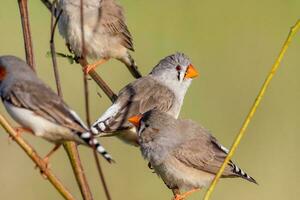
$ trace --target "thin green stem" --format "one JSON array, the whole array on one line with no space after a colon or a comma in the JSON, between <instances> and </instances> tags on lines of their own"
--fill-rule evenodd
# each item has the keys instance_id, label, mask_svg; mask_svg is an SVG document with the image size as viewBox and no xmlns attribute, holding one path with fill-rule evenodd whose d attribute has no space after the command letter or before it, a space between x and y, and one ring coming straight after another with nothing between
<instances>
[{"instance_id":1,"label":"thin green stem","mask_svg":"<svg viewBox=\"0 0 300 200\"><path fill-rule=\"evenodd\" d=\"M269 73L266 78L264 83L261 88L261 89L256 98L253 105L250 110L237 136L233 143L229 152L221 167L218 172L206 193L204 200L209 200L211 195L215 188L217 183L224 171L226 166L233 156L242 138L245 134L246 130L258 107L271 81L273 77L278 69L283 58L288 48L290 43L300 27L300 20L298 20L296 24L292 27L288 36L278 56Z\"/></svg>"}]
</instances>

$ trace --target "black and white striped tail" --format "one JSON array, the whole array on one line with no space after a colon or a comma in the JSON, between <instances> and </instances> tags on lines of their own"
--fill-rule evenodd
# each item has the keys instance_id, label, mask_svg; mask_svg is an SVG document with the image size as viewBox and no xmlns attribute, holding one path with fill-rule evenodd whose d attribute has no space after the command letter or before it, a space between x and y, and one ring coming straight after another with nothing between
<instances>
[{"instance_id":1,"label":"black and white striped tail","mask_svg":"<svg viewBox=\"0 0 300 200\"><path fill-rule=\"evenodd\" d=\"M230 162L229 164L232 168L233 173L240 177L245 179L256 184L258 184L254 178L250 176L236 165L234 163Z\"/></svg>"},{"instance_id":2,"label":"black and white striped tail","mask_svg":"<svg viewBox=\"0 0 300 200\"><path fill-rule=\"evenodd\" d=\"M100 121L96 123L90 128L90 130L94 136L95 137L99 137L107 135L107 133L109 133L113 132L110 128L108 124L106 123L109 121Z\"/></svg>"},{"instance_id":3,"label":"black and white striped tail","mask_svg":"<svg viewBox=\"0 0 300 200\"><path fill-rule=\"evenodd\" d=\"M99 122L97 122L94 124L93 125L90 129L93 135L96 136L100 135L102 131L103 132L107 127L108 126L104 123L106 122L101 121Z\"/></svg>"},{"instance_id":4,"label":"black and white striped tail","mask_svg":"<svg viewBox=\"0 0 300 200\"><path fill-rule=\"evenodd\" d=\"M138 68L134 60L131 56L132 55L128 54L128 59L130 60L130 64L128 65L127 63L126 65L128 69L133 76L133 77L137 79L142 77L142 75L138 69Z\"/></svg>"},{"instance_id":5,"label":"black and white striped tail","mask_svg":"<svg viewBox=\"0 0 300 200\"><path fill-rule=\"evenodd\" d=\"M83 133L79 133L79 137L87 144L88 144L104 157L109 163L113 163L115 161L112 158L112 157L100 143L94 138L90 132L87 132Z\"/></svg>"}]
</instances>

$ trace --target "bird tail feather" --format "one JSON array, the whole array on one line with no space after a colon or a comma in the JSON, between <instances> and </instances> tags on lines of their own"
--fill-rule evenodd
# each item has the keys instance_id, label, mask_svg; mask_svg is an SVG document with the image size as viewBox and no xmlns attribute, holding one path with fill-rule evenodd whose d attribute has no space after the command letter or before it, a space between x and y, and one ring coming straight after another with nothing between
<instances>
[{"instance_id":1,"label":"bird tail feather","mask_svg":"<svg viewBox=\"0 0 300 200\"><path fill-rule=\"evenodd\" d=\"M236 165L235 164L231 162L231 163L228 164L231 165L232 168L232 172L236 175L253 183L258 184L256 180L252 177L250 176Z\"/></svg>"},{"instance_id":2,"label":"bird tail feather","mask_svg":"<svg viewBox=\"0 0 300 200\"><path fill-rule=\"evenodd\" d=\"M112 157L103 146L99 143L97 139L96 140L90 132L85 132L83 133L78 133L79 137L87 144L93 148L100 154L110 163L116 162L112 159Z\"/></svg>"}]
</instances>

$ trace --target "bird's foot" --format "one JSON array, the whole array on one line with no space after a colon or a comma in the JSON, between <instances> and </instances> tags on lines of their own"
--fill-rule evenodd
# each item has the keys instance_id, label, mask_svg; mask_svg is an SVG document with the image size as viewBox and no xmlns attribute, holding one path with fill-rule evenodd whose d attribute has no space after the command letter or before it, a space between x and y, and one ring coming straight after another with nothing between
<instances>
[{"instance_id":1,"label":"bird's foot","mask_svg":"<svg viewBox=\"0 0 300 200\"><path fill-rule=\"evenodd\" d=\"M171 200L183 200L189 196L193 193L200 190L199 188L197 189L193 189L182 194L175 194L174 198Z\"/></svg>"},{"instance_id":2,"label":"bird's foot","mask_svg":"<svg viewBox=\"0 0 300 200\"><path fill-rule=\"evenodd\" d=\"M89 74L90 71L94 69L99 65L106 63L108 60L109 59L101 59L96 62L95 63L86 65L83 69L83 70L85 74Z\"/></svg>"},{"instance_id":3,"label":"bird's foot","mask_svg":"<svg viewBox=\"0 0 300 200\"><path fill-rule=\"evenodd\" d=\"M10 135L9 138L9 142L14 141L14 138L17 138L21 136L23 132L27 132L32 133L32 130L29 129L24 127L18 127L14 128L14 129L16 133L15 137Z\"/></svg>"},{"instance_id":4,"label":"bird's foot","mask_svg":"<svg viewBox=\"0 0 300 200\"><path fill-rule=\"evenodd\" d=\"M43 168L45 169L40 169L40 171L42 175L46 180L47 178L47 176L45 174L45 170L49 169L50 167L49 160L51 155L58 150L61 145L62 144L56 144L52 150L42 159L42 163L44 167ZM35 169L39 167L36 164Z\"/></svg>"},{"instance_id":5,"label":"bird's foot","mask_svg":"<svg viewBox=\"0 0 300 200\"><path fill-rule=\"evenodd\" d=\"M170 200L183 200L185 198L181 196L182 195L177 194Z\"/></svg>"},{"instance_id":6,"label":"bird's foot","mask_svg":"<svg viewBox=\"0 0 300 200\"><path fill-rule=\"evenodd\" d=\"M50 168L49 159L49 158L47 155L43 160L42 158L42 162L43 168L40 168L40 172L41 174L44 179L47 179L47 177L45 173L46 170ZM39 167L36 163L35 168L35 169L39 168Z\"/></svg>"}]
</instances>

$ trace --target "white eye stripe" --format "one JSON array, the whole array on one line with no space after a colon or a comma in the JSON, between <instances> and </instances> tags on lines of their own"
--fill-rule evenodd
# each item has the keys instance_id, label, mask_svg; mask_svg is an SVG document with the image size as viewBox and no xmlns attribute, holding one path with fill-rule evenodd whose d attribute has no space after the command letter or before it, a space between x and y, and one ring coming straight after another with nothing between
<instances>
[{"instance_id":1,"label":"white eye stripe","mask_svg":"<svg viewBox=\"0 0 300 200\"><path fill-rule=\"evenodd\" d=\"M184 71L178 71L178 78L181 83L184 79L185 75L186 72Z\"/></svg>"},{"instance_id":2,"label":"white eye stripe","mask_svg":"<svg viewBox=\"0 0 300 200\"><path fill-rule=\"evenodd\" d=\"M142 122L140 122L140 126L138 132L138 136L140 137L142 132L146 129L144 128L146 128L144 123Z\"/></svg>"}]
</instances>

